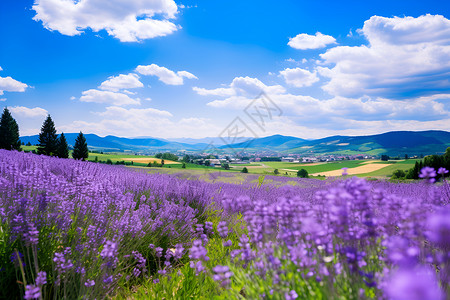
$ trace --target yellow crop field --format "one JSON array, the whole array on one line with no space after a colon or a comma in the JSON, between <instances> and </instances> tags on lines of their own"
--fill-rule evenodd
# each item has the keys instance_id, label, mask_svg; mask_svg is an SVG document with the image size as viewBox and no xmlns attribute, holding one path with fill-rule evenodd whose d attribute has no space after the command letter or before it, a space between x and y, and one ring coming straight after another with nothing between
<instances>
[{"instance_id":1,"label":"yellow crop field","mask_svg":"<svg viewBox=\"0 0 450 300\"><path fill-rule=\"evenodd\" d=\"M354 175L367 173L379 170L391 165L393 164L368 163L363 164L354 168L348 168L347 171L348 175ZM311 174L311 175L316 176L320 175L329 176L342 176L342 171L344 170L340 169L339 170L335 170Z\"/></svg>"}]
</instances>

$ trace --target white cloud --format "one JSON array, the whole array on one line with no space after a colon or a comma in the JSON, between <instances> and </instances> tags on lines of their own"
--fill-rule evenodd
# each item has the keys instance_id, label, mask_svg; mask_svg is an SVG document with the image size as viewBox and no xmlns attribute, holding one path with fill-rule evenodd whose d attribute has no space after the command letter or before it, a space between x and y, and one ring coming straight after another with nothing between
<instances>
[{"instance_id":1,"label":"white cloud","mask_svg":"<svg viewBox=\"0 0 450 300\"><path fill-rule=\"evenodd\" d=\"M106 81L102 82L100 86L99 87L100 89L114 92L118 92L120 90L136 88L139 88L145 86L139 81L139 77L137 74L131 73L127 75L121 74L117 76L113 76L109 77ZM122 92L128 93L132 93L126 90Z\"/></svg>"},{"instance_id":2,"label":"white cloud","mask_svg":"<svg viewBox=\"0 0 450 300\"><path fill-rule=\"evenodd\" d=\"M40 107L30 108L22 106L16 106L14 107L10 107L8 108L14 116L31 118L38 117L43 117L47 116L48 112L48 111Z\"/></svg>"},{"instance_id":3,"label":"white cloud","mask_svg":"<svg viewBox=\"0 0 450 300\"><path fill-rule=\"evenodd\" d=\"M210 89L210 90L203 88L195 87L191 88L198 94L204 96L218 96L222 97L231 96L235 94L235 91L231 88L222 88Z\"/></svg>"},{"instance_id":4,"label":"white cloud","mask_svg":"<svg viewBox=\"0 0 450 300\"><path fill-rule=\"evenodd\" d=\"M145 66L139 65L136 69L137 72L143 75L149 75L158 76L159 80L169 85L183 85L183 77L190 79L198 79L196 76L186 71L178 71L177 73L164 67L161 67L155 64Z\"/></svg>"},{"instance_id":5,"label":"white cloud","mask_svg":"<svg viewBox=\"0 0 450 300\"><path fill-rule=\"evenodd\" d=\"M234 78L231 84L226 88L207 89L196 87L192 89L200 95L207 96L217 96L221 97L232 96L253 97L257 96L262 92L273 94L278 94L285 93L285 88L279 85L275 85L271 86L266 85L257 78L252 78L247 76L245 77L238 77Z\"/></svg>"},{"instance_id":6,"label":"white cloud","mask_svg":"<svg viewBox=\"0 0 450 300\"><path fill-rule=\"evenodd\" d=\"M21 82L16 80L9 76L5 77L0 77L0 95L4 95L4 91L11 92L24 92L28 86L27 84ZM2 70L0 66L0 71L4 70L3 69Z\"/></svg>"},{"instance_id":7,"label":"white cloud","mask_svg":"<svg viewBox=\"0 0 450 300\"><path fill-rule=\"evenodd\" d=\"M125 94L117 92L105 91L92 89L82 92L82 96L80 97L80 101L85 102L90 102L107 104L118 105L120 106L125 105L139 105L140 103L139 99L134 99Z\"/></svg>"},{"instance_id":8,"label":"white cloud","mask_svg":"<svg viewBox=\"0 0 450 300\"><path fill-rule=\"evenodd\" d=\"M280 75L283 77L287 84L294 85L292 86L299 87L305 87L310 86L316 82L320 80L319 79L316 74L316 71L312 72L309 71L304 69L298 68L290 69L292 68L286 68L285 70L281 71L280 70Z\"/></svg>"},{"instance_id":9,"label":"white cloud","mask_svg":"<svg viewBox=\"0 0 450 300\"><path fill-rule=\"evenodd\" d=\"M66 132L77 132L81 130L86 133L95 133L101 135L112 135L132 137L143 136L153 136L162 138L173 137L182 137L187 135L194 138L200 138L206 135L213 135L218 133L222 129L211 123L209 119L190 117L192 118L183 118L179 121L173 120L173 116L170 112L151 108L133 109L128 109L121 107L107 107L105 111L100 113L96 113L98 116L98 121L92 122L80 121L76 121L58 128L58 130Z\"/></svg>"},{"instance_id":10,"label":"white cloud","mask_svg":"<svg viewBox=\"0 0 450 300\"><path fill-rule=\"evenodd\" d=\"M323 48L330 44L336 44L336 39L331 36L327 35L317 32L315 35L299 34L293 38L290 38L288 44L290 46L293 48L302 50L311 49L316 49Z\"/></svg>"},{"instance_id":11,"label":"white cloud","mask_svg":"<svg viewBox=\"0 0 450 300\"><path fill-rule=\"evenodd\" d=\"M151 118L156 116L159 117L172 117L172 114L169 112L152 108L134 109L136 108L127 109L122 107L114 106L106 107L106 111L99 113L100 116L113 117L113 118L118 117L124 119L131 119L135 118L137 120L144 120L147 118Z\"/></svg>"},{"instance_id":12,"label":"white cloud","mask_svg":"<svg viewBox=\"0 0 450 300\"><path fill-rule=\"evenodd\" d=\"M34 20L41 21L46 29L58 31L62 34L71 36L78 35L88 28L95 32L102 30L106 30L108 34L117 38L123 42L134 42L142 40L170 34L177 30L181 26L178 26L171 21L177 13L177 6L174 0L150 0L146 1L138 0L130 0L126 1L118 0L84 0L80 1L66 0L37 0L32 8L36 13Z\"/></svg>"},{"instance_id":13,"label":"white cloud","mask_svg":"<svg viewBox=\"0 0 450 300\"><path fill-rule=\"evenodd\" d=\"M425 15L417 18L407 17L401 18L397 17L389 18L374 16L365 22L363 28L358 31L367 38L369 45L355 46L341 46L330 49L325 53L320 55L325 64L334 65L330 67L318 67L319 74L331 80L322 87L325 91L331 94L346 97L360 97L364 95L385 97L393 99L398 98L411 98L439 93L448 93L450 89L450 21L442 16Z\"/></svg>"}]
</instances>

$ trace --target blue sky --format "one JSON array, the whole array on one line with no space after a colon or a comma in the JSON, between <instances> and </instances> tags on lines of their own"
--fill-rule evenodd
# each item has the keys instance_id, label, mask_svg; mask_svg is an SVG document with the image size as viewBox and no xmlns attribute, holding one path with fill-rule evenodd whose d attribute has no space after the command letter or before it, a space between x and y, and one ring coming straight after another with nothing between
<instances>
[{"instance_id":1,"label":"blue sky","mask_svg":"<svg viewBox=\"0 0 450 300\"><path fill-rule=\"evenodd\" d=\"M359 1L251 1L93 0L68 1L58 0L38 0L34 1L0 1L0 105L9 107L19 124L21 135L37 134L47 113L53 117L58 131L94 133L101 135L172 137L193 137L218 136L237 116L259 136L281 134L307 138L318 138L333 135L365 135L397 130L450 130L450 5L443 1ZM266 119L263 127L257 125L245 112L246 107L255 103L262 91L281 112Z\"/></svg>"}]
</instances>

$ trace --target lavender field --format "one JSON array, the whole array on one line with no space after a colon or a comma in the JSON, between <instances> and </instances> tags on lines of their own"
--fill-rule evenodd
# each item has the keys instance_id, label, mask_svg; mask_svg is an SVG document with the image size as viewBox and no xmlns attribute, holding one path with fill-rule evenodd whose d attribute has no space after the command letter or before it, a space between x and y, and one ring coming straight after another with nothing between
<instances>
[{"instance_id":1,"label":"lavender field","mask_svg":"<svg viewBox=\"0 0 450 300\"><path fill-rule=\"evenodd\" d=\"M175 175L149 174L119 166L111 166L4 150L0 150L0 299L101 299L106 298L189 299L450 299L450 231L449 186L444 180L434 183L435 171L423 170L423 180L412 183L392 183L354 178L318 180L310 179L296 179L296 184L288 184L278 177L268 184L262 177L249 176L245 183L239 185L180 178Z\"/></svg>"}]
</instances>

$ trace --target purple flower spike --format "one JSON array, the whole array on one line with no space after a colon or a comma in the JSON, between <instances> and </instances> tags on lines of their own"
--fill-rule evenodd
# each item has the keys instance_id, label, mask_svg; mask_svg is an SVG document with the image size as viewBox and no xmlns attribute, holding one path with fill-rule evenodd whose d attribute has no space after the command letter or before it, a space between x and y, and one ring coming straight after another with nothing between
<instances>
[{"instance_id":1,"label":"purple flower spike","mask_svg":"<svg viewBox=\"0 0 450 300\"><path fill-rule=\"evenodd\" d=\"M46 281L47 275L45 271L40 271L42 272L38 272L36 279L36 284L37 286L41 286L47 283L47 279Z\"/></svg>"},{"instance_id":2,"label":"purple flower spike","mask_svg":"<svg viewBox=\"0 0 450 300\"><path fill-rule=\"evenodd\" d=\"M35 286L36 285L27 285L25 291L24 299L39 299L41 295L40 288Z\"/></svg>"},{"instance_id":3,"label":"purple flower spike","mask_svg":"<svg viewBox=\"0 0 450 300\"><path fill-rule=\"evenodd\" d=\"M434 183L435 181L436 173L435 169L427 166L421 169L421 174L420 172L419 177L424 179L428 182L430 183Z\"/></svg>"},{"instance_id":4,"label":"purple flower spike","mask_svg":"<svg viewBox=\"0 0 450 300\"><path fill-rule=\"evenodd\" d=\"M88 279L85 283L84 285L87 287L91 287L95 285L95 281L90 279Z\"/></svg>"},{"instance_id":5,"label":"purple flower spike","mask_svg":"<svg viewBox=\"0 0 450 300\"><path fill-rule=\"evenodd\" d=\"M437 173L441 175L442 176L446 176L444 175L450 172L446 169L447 168L442 167L439 168Z\"/></svg>"},{"instance_id":6,"label":"purple flower spike","mask_svg":"<svg viewBox=\"0 0 450 300\"><path fill-rule=\"evenodd\" d=\"M285 293L285 299L288 300L294 300L298 298L298 294L294 291L296 290L292 290L288 293Z\"/></svg>"},{"instance_id":7,"label":"purple flower spike","mask_svg":"<svg viewBox=\"0 0 450 300\"><path fill-rule=\"evenodd\" d=\"M101 253L101 257L104 258L112 258L116 256L117 252L117 243L115 243L111 241L106 241L106 243Z\"/></svg>"},{"instance_id":8,"label":"purple flower spike","mask_svg":"<svg viewBox=\"0 0 450 300\"><path fill-rule=\"evenodd\" d=\"M389 282L386 286L385 290L390 299L395 300L439 300L444 298L439 288L434 271L421 267L421 268L412 270L408 269L401 270L397 272L390 278Z\"/></svg>"},{"instance_id":9,"label":"purple flower spike","mask_svg":"<svg viewBox=\"0 0 450 300\"><path fill-rule=\"evenodd\" d=\"M228 266L221 266L219 265L213 268L215 275L213 275L213 279L216 281L220 281L221 282L221 286L225 287L230 285L231 281L230 279L233 275Z\"/></svg>"}]
</instances>

